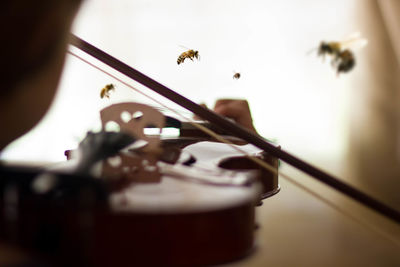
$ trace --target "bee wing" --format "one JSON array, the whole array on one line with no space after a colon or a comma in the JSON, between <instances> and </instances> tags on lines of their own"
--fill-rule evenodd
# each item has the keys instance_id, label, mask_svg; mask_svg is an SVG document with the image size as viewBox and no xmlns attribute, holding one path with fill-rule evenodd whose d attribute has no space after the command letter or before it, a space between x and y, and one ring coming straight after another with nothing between
<instances>
[{"instance_id":1,"label":"bee wing","mask_svg":"<svg viewBox=\"0 0 400 267\"><path fill-rule=\"evenodd\" d=\"M343 40L359 39L362 37L360 36L362 36L360 31L356 31L346 36Z\"/></svg>"},{"instance_id":2,"label":"bee wing","mask_svg":"<svg viewBox=\"0 0 400 267\"><path fill-rule=\"evenodd\" d=\"M366 46L368 44L368 40L364 38L362 38L358 39L350 40L345 43L341 43L342 48L350 48L354 50L355 49L359 49Z\"/></svg>"},{"instance_id":3,"label":"bee wing","mask_svg":"<svg viewBox=\"0 0 400 267\"><path fill-rule=\"evenodd\" d=\"M360 49L368 44L368 40L364 38L361 37L361 33L358 31L349 35L347 38L340 42L342 48Z\"/></svg>"},{"instance_id":4,"label":"bee wing","mask_svg":"<svg viewBox=\"0 0 400 267\"><path fill-rule=\"evenodd\" d=\"M180 45L178 46L186 50L190 50L190 49L182 45Z\"/></svg>"}]
</instances>

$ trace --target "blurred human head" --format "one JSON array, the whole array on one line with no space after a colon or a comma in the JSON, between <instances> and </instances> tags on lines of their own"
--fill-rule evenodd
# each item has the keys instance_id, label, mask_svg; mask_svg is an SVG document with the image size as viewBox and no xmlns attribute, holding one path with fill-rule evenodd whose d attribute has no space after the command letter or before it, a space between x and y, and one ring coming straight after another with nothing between
<instances>
[{"instance_id":1,"label":"blurred human head","mask_svg":"<svg viewBox=\"0 0 400 267\"><path fill-rule=\"evenodd\" d=\"M0 31L3 41L0 45L0 51L2 62L0 89L0 144L0 150L13 140L30 130L45 114L54 96L62 72L71 24L80 4L81 0L43 0L39 1L23 0L3 0L0 6Z\"/></svg>"}]
</instances>

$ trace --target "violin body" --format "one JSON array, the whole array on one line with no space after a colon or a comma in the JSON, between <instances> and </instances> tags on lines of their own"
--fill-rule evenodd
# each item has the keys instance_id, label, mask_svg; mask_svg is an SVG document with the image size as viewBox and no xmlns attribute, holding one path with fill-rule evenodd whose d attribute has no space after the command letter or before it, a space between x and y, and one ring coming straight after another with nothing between
<instances>
[{"instance_id":1,"label":"violin body","mask_svg":"<svg viewBox=\"0 0 400 267\"><path fill-rule=\"evenodd\" d=\"M235 260L248 254L253 249L254 223L254 206L250 204L229 209L188 213L162 214L124 213L97 217L95 228L94 243L91 249L90 257L95 266L152 266L156 265L163 266L176 266L185 265L193 266L217 264Z\"/></svg>"},{"instance_id":2,"label":"violin body","mask_svg":"<svg viewBox=\"0 0 400 267\"><path fill-rule=\"evenodd\" d=\"M226 151L220 149L226 145L212 142L200 142L185 147L181 154L190 153L197 161L190 166L166 164L158 169L162 175L159 179L147 180L148 176L141 174L135 177L135 182L129 184L121 190L115 190L109 197L109 211L99 215L94 224L94 237L91 249L91 258L96 266L123 265L129 264L175 266L185 265L196 266L220 264L246 256L254 249L254 238L256 229L255 218L255 208L260 202L266 188L260 181L260 172L249 168L235 171L220 168L217 162L227 162ZM198 162L205 170L195 169ZM210 162L205 162L204 158L208 158ZM231 181L242 181L237 184ZM214 176L215 181L209 177Z\"/></svg>"},{"instance_id":3,"label":"violin body","mask_svg":"<svg viewBox=\"0 0 400 267\"><path fill-rule=\"evenodd\" d=\"M229 261L245 256L252 250L255 227L254 217L255 211L255 206L260 200L260 185L256 181L244 186L217 186L213 184L198 183L174 177L163 175L159 183L132 184L123 190L110 194L110 208L108 212L98 214L94 224L94 237L91 249L91 258L96 266L124 266L129 264L175 266L180 265L188 265L192 266L217 264Z\"/></svg>"}]
</instances>

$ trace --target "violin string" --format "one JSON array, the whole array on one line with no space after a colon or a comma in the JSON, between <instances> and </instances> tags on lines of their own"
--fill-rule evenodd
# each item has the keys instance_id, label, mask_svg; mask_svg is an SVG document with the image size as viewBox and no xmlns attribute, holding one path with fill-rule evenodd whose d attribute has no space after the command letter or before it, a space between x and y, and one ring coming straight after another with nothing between
<instances>
[{"instance_id":1,"label":"violin string","mask_svg":"<svg viewBox=\"0 0 400 267\"><path fill-rule=\"evenodd\" d=\"M79 59L87 64L112 78L145 97L153 101L164 108L165 110L169 110L182 119L186 120L190 124L219 141L226 144L260 166L270 171L276 175L278 175L284 178L291 183L301 189L323 202L330 207L361 225L382 236L394 243L396 245L400 247L400 242L395 239L391 236L368 223L357 218L334 203L316 192L308 188L296 181L288 175L277 169L268 163L251 155L231 142L203 125L197 123L192 119L183 115L177 111L170 108L165 104L145 93L131 85L107 71L92 63L69 50L66 52Z\"/></svg>"},{"instance_id":2,"label":"violin string","mask_svg":"<svg viewBox=\"0 0 400 267\"><path fill-rule=\"evenodd\" d=\"M161 107L160 107L149 105L151 107L156 109L160 111L169 111L178 112L184 114L192 115L193 113L189 111L174 109L170 108L168 109Z\"/></svg>"}]
</instances>

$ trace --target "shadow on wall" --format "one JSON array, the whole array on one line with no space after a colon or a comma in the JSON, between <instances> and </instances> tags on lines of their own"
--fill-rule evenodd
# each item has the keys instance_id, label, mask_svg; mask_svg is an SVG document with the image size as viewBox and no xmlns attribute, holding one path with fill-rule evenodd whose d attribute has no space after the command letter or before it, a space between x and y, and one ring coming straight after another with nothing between
<instances>
[{"instance_id":1,"label":"shadow on wall","mask_svg":"<svg viewBox=\"0 0 400 267\"><path fill-rule=\"evenodd\" d=\"M399 91L400 87L399 66L396 57L396 50L400 50L400 47L396 47L389 33L386 14L377 1L365 1L358 11L360 30L369 40L368 48L363 51L362 58L366 61L363 65L366 69L360 72L357 78L357 84L362 86L353 89L350 102L355 106L350 114L351 118L350 122L349 151L348 171L354 182L364 190L394 207L400 210L400 171L399 152L400 132L399 124L400 106ZM399 5L395 0L393 4Z\"/></svg>"}]
</instances>

